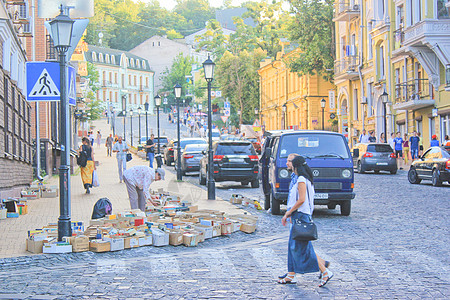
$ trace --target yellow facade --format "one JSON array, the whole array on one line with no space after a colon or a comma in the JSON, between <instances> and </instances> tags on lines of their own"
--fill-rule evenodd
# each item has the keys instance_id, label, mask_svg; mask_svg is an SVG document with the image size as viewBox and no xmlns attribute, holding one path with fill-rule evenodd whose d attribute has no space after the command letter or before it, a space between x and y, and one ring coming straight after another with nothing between
<instances>
[{"instance_id":1,"label":"yellow facade","mask_svg":"<svg viewBox=\"0 0 450 300\"><path fill-rule=\"evenodd\" d=\"M337 87L337 103L339 118L339 132L348 133L350 143L355 144L363 128L369 131L374 130L379 141L381 133L387 132L388 138L393 131L410 134L415 130L420 132L423 138L424 149L428 147L431 135L436 134L441 141L450 131L450 56L450 27L449 8L445 8L445 0L431 0L421 1L413 0L399 1L387 0L355 1L345 2L337 0L335 4L336 51L335 72L335 83ZM388 95L388 103L383 103L381 96L385 91Z\"/></svg>"},{"instance_id":2,"label":"yellow facade","mask_svg":"<svg viewBox=\"0 0 450 300\"><path fill-rule=\"evenodd\" d=\"M330 107L329 91L334 96L334 85L326 81L320 75L306 75L300 76L295 72L291 72L284 62L297 53L298 49L286 53L284 46L282 51L278 53L276 60L266 59L260 63L260 68L258 72L260 76L260 108L261 124L265 130L296 129L322 129L322 110L320 102L323 98L326 102L326 106L324 109L324 126L325 130L332 130L333 128L329 113L335 113L333 96L331 96L331 105Z\"/></svg>"}]
</instances>

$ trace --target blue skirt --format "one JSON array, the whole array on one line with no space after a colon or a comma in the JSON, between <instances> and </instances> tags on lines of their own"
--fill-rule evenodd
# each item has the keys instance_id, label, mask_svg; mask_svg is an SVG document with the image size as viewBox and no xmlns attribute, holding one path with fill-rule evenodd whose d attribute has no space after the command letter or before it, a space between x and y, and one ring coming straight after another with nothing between
<instances>
[{"instance_id":1,"label":"blue skirt","mask_svg":"<svg viewBox=\"0 0 450 300\"><path fill-rule=\"evenodd\" d=\"M307 273L320 272L318 264L317 257L311 242L309 241L298 241L291 238L291 234L290 232L288 247L288 272L293 272L301 274ZM296 220L300 220L304 222L311 222L311 216L307 214L297 211L292 214L291 219L293 223L295 219ZM292 230L292 223L290 227Z\"/></svg>"}]
</instances>

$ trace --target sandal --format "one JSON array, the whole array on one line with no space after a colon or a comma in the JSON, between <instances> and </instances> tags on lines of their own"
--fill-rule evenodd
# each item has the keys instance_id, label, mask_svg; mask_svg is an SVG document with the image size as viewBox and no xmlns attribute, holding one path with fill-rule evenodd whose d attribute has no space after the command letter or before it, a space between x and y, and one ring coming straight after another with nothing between
<instances>
[{"instance_id":1,"label":"sandal","mask_svg":"<svg viewBox=\"0 0 450 300\"><path fill-rule=\"evenodd\" d=\"M325 286L328 282L330 280L331 280L334 275L330 270L326 269L326 270L322 275L321 284L320 282L319 287L321 287ZM327 278L326 280L323 278Z\"/></svg>"},{"instance_id":2,"label":"sandal","mask_svg":"<svg viewBox=\"0 0 450 300\"><path fill-rule=\"evenodd\" d=\"M328 268L330 264L330 262L329 261L325 261L324 265L326 269L327 268ZM320 272L319 279L322 279L323 274L324 273Z\"/></svg>"},{"instance_id":3,"label":"sandal","mask_svg":"<svg viewBox=\"0 0 450 300\"><path fill-rule=\"evenodd\" d=\"M288 274L287 273L285 277L278 280L278 283L281 284L296 284L297 282L295 276L295 275Z\"/></svg>"},{"instance_id":4,"label":"sandal","mask_svg":"<svg viewBox=\"0 0 450 300\"><path fill-rule=\"evenodd\" d=\"M288 277L288 273L285 274L277 277L280 279L284 279L287 275Z\"/></svg>"}]
</instances>

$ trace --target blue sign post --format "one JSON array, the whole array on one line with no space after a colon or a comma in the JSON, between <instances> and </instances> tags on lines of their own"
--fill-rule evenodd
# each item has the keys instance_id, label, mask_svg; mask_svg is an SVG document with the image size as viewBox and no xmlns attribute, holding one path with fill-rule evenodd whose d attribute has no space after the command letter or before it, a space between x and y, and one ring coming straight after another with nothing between
<instances>
[{"instance_id":1,"label":"blue sign post","mask_svg":"<svg viewBox=\"0 0 450 300\"><path fill-rule=\"evenodd\" d=\"M75 68L71 66L68 66L67 71L68 69L68 77L67 75L68 81L67 85L68 89L68 97L69 105L77 106L76 105L76 77Z\"/></svg>"},{"instance_id":2,"label":"blue sign post","mask_svg":"<svg viewBox=\"0 0 450 300\"><path fill-rule=\"evenodd\" d=\"M48 62L26 62L27 82L27 91L26 95L27 101L60 101L60 68L58 63Z\"/></svg>"}]
</instances>

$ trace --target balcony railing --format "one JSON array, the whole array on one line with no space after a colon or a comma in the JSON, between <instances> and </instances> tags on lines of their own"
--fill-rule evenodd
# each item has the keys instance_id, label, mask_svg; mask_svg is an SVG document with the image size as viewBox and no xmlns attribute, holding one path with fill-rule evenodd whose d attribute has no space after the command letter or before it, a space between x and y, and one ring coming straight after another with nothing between
<instances>
[{"instance_id":1,"label":"balcony railing","mask_svg":"<svg viewBox=\"0 0 450 300\"><path fill-rule=\"evenodd\" d=\"M360 8L359 4L355 3L340 2L335 4L334 17L333 21L340 21L346 17L351 18L356 17L358 16L360 12Z\"/></svg>"},{"instance_id":2,"label":"balcony railing","mask_svg":"<svg viewBox=\"0 0 450 300\"><path fill-rule=\"evenodd\" d=\"M433 93L428 79L413 79L406 82L396 84L396 89L395 94L396 102L404 102L418 100L425 100L423 99L429 100L433 98Z\"/></svg>"},{"instance_id":3,"label":"balcony railing","mask_svg":"<svg viewBox=\"0 0 450 300\"><path fill-rule=\"evenodd\" d=\"M112 82L107 80L103 80L102 83L102 87L110 87L112 86Z\"/></svg>"},{"instance_id":4,"label":"balcony railing","mask_svg":"<svg viewBox=\"0 0 450 300\"><path fill-rule=\"evenodd\" d=\"M394 51L399 49L404 46L404 44L405 36L404 31L401 27L393 32L394 38Z\"/></svg>"},{"instance_id":5,"label":"balcony railing","mask_svg":"<svg viewBox=\"0 0 450 300\"><path fill-rule=\"evenodd\" d=\"M350 73L354 73L358 71L357 70L359 63L359 56L349 56L337 61L335 61L335 75L337 76Z\"/></svg>"}]
</instances>

